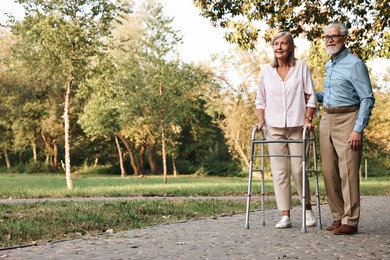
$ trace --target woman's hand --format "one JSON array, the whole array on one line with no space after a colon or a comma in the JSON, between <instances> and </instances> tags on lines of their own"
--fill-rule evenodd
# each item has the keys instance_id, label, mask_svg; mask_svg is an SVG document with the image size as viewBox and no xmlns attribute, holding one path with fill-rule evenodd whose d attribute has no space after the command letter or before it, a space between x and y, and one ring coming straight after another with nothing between
<instances>
[{"instance_id":1,"label":"woman's hand","mask_svg":"<svg viewBox=\"0 0 390 260\"><path fill-rule=\"evenodd\" d=\"M258 131L260 131L264 125L264 121L260 121L256 124L252 126L257 128L255 129Z\"/></svg>"},{"instance_id":2,"label":"woman's hand","mask_svg":"<svg viewBox=\"0 0 390 260\"><path fill-rule=\"evenodd\" d=\"M310 120L306 118L305 121L304 126L306 126L308 128L309 132L314 130L315 126L315 125L312 124L312 120Z\"/></svg>"}]
</instances>

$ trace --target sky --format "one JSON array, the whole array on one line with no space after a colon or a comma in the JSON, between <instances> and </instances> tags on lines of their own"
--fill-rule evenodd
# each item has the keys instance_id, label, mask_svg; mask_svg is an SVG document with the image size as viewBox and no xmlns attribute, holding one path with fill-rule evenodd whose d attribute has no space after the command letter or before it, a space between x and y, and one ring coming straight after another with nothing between
<instances>
[{"instance_id":1,"label":"sky","mask_svg":"<svg viewBox=\"0 0 390 260\"><path fill-rule=\"evenodd\" d=\"M199 15L199 9L193 5L192 0L165 0L165 11L168 16L174 17L173 26L175 29L181 31L183 38L183 43L179 49L183 59L186 62L191 61L204 60L210 57L211 54L225 52L230 48L234 47L225 41L223 37L224 33L223 29L213 27L210 21Z\"/></svg>"},{"instance_id":2,"label":"sky","mask_svg":"<svg viewBox=\"0 0 390 260\"><path fill-rule=\"evenodd\" d=\"M232 46L224 40L223 35L224 33L222 29L214 28L208 20L200 16L197 8L193 5L192 0L161 0L165 7L164 10L167 16L175 18L172 24L175 30L179 31L183 37L183 44L178 47L181 57L184 62L194 62L207 60L212 54L223 53L228 51ZM19 4L14 3L14 0L1 0L0 10L14 15L17 19L21 19L24 13L23 8L21 8ZM0 11L0 22L4 22L6 17Z\"/></svg>"},{"instance_id":3,"label":"sky","mask_svg":"<svg viewBox=\"0 0 390 260\"><path fill-rule=\"evenodd\" d=\"M23 8L18 4L14 3L14 0L1 0L0 11L1 9L0 16L0 21L3 22L5 21L6 17L7 16L4 16L3 12L10 13L16 17L18 19L22 18L24 14Z\"/></svg>"}]
</instances>

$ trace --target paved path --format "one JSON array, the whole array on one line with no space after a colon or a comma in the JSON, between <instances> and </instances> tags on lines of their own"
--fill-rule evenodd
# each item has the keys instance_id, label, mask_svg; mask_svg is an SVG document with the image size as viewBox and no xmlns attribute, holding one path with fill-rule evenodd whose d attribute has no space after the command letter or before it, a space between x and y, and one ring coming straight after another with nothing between
<instances>
[{"instance_id":1,"label":"paved path","mask_svg":"<svg viewBox=\"0 0 390 260\"><path fill-rule=\"evenodd\" d=\"M351 236L336 236L329 232L313 227L308 228L308 233L302 233L300 224L301 208L296 206L292 211L293 228L280 230L273 227L279 219L281 214L275 209L266 211L266 226L260 226L260 212L252 212L250 218L250 229L244 229L245 214L241 214L176 223L148 228L91 237L85 237L68 241L56 242L30 247L0 251L0 258L7 259L118 259L250 259L390 259L390 196L363 196L362 201L362 215L359 227L359 234ZM324 226L331 221L328 205L323 205L321 209Z\"/></svg>"}]
</instances>

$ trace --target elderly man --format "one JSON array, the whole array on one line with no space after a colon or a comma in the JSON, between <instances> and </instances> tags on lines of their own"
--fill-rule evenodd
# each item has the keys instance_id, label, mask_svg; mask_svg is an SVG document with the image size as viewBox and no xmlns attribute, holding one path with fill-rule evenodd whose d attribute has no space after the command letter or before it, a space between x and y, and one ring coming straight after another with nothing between
<instances>
[{"instance_id":1,"label":"elderly man","mask_svg":"<svg viewBox=\"0 0 390 260\"><path fill-rule=\"evenodd\" d=\"M323 102L324 112L320 124L320 149L324 179L329 205L334 223L324 228L328 231L332 231L334 235L349 235L357 233L360 214L360 180L359 171L362 153L363 132L368 123L375 100L367 68L363 61L351 54L345 45L348 31L345 25L332 23L324 29L324 38L326 52L331 55L331 59L326 63L326 77L324 83L324 91L317 93L318 102Z\"/></svg>"}]
</instances>

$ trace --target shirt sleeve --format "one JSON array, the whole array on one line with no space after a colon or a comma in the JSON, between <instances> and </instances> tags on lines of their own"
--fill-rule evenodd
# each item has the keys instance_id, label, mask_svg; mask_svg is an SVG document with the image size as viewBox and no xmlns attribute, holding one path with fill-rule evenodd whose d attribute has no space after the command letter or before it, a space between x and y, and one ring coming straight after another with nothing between
<instances>
[{"instance_id":1,"label":"shirt sleeve","mask_svg":"<svg viewBox=\"0 0 390 260\"><path fill-rule=\"evenodd\" d=\"M314 85L310 71L306 63L304 63L304 72L305 76L304 78L305 82L304 85L305 91L304 89L305 94L309 94L310 96L310 97L307 103L307 107L317 108L317 100Z\"/></svg>"},{"instance_id":2,"label":"shirt sleeve","mask_svg":"<svg viewBox=\"0 0 390 260\"><path fill-rule=\"evenodd\" d=\"M371 111L374 105L375 101L369 76L368 71L366 65L362 62L357 62L353 67L351 73L351 81L359 97L360 101L360 107L357 119L355 123L354 131L361 133L363 132L364 128L368 125L369 119L371 115Z\"/></svg>"},{"instance_id":3,"label":"shirt sleeve","mask_svg":"<svg viewBox=\"0 0 390 260\"><path fill-rule=\"evenodd\" d=\"M258 87L257 92L255 103L256 109L265 109L266 105L266 101L265 88L264 82L263 71L260 76L260 79Z\"/></svg>"},{"instance_id":4,"label":"shirt sleeve","mask_svg":"<svg viewBox=\"0 0 390 260\"><path fill-rule=\"evenodd\" d=\"M316 95L317 101L322 103L324 98L324 92L316 92Z\"/></svg>"}]
</instances>

